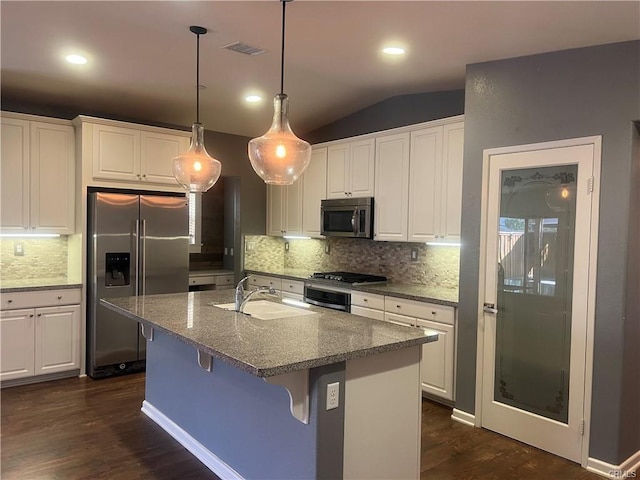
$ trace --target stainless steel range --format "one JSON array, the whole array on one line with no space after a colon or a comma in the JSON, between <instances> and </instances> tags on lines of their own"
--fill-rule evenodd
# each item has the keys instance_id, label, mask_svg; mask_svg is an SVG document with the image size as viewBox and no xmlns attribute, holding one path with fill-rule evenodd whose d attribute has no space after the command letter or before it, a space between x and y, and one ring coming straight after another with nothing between
<instances>
[{"instance_id":1,"label":"stainless steel range","mask_svg":"<svg viewBox=\"0 0 640 480\"><path fill-rule=\"evenodd\" d=\"M351 291L350 287L354 285L371 284L381 284L387 282L387 278L383 276L363 274L348 272L325 272L321 273L314 273L305 284L305 289L304 298L305 302L316 305L335 309L350 312L351 295Z\"/></svg>"}]
</instances>

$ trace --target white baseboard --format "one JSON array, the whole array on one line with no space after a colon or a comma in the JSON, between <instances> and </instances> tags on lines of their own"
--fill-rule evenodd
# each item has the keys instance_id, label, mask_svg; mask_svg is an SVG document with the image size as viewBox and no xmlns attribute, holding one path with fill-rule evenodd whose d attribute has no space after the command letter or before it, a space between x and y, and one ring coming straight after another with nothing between
<instances>
[{"instance_id":1,"label":"white baseboard","mask_svg":"<svg viewBox=\"0 0 640 480\"><path fill-rule=\"evenodd\" d=\"M475 415L459 410L454 408L451 416L452 420L456 421L465 425L475 427Z\"/></svg>"},{"instance_id":2,"label":"white baseboard","mask_svg":"<svg viewBox=\"0 0 640 480\"><path fill-rule=\"evenodd\" d=\"M614 478L618 479L627 478L640 478L640 450L619 465L615 465L593 458L589 457L587 463L586 469L591 472L601 475L608 478Z\"/></svg>"},{"instance_id":3,"label":"white baseboard","mask_svg":"<svg viewBox=\"0 0 640 480\"><path fill-rule=\"evenodd\" d=\"M195 439L190 434L184 430L151 404L145 400L142 406L141 411L157 424L191 453L208 468L223 480L244 480L243 477L232 468Z\"/></svg>"}]
</instances>

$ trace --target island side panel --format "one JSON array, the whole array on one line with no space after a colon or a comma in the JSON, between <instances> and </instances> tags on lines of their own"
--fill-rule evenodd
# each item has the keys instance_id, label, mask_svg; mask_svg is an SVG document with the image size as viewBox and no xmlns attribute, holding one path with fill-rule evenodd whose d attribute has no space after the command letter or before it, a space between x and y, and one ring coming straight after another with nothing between
<instances>
[{"instance_id":1,"label":"island side panel","mask_svg":"<svg viewBox=\"0 0 640 480\"><path fill-rule=\"evenodd\" d=\"M267 384L263 379L242 371L219 360L213 359L213 372L207 372L198 365L196 348L156 330L153 342L147 342L146 401L171 420L207 449L245 478L294 478L301 479L316 478L317 424L312 415L310 423L306 426L292 416L289 409L289 395L283 387Z\"/></svg>"},{"instance_id":2,"label":"island side panel","mask_svg":"<svg viewBox=\"0 0 640 480\"><path fill-rule=\"evenodd\" d=\"M420 372L421 346L417 346L353 360L346 361L344 473L344 479L416 479L420 478L421 404Z\"/></svg>"}]
</instances>

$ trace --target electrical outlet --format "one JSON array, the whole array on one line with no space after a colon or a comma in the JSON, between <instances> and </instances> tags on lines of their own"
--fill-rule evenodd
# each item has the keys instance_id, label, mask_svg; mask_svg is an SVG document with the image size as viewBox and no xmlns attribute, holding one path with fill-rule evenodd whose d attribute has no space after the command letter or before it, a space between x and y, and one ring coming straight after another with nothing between
<instances>
[{"instance_id":1,"label":"electrical outlet","mask_svg":"<svg viewBox=\"0 0 640 480\"><path fill-rule=\"evenodd\" d=\"M329 254L330 252L330 244L327 242L324 247L324 250L325 254Z\"/></svg>"},{"instance_id":2,"label":"electrical outlet","mask_svg":"<svg viewBox=\"0 0 640 480\"><path fill-rule=\"evenodd\" d=\"M255 248L255 243L253 242L246 242L245 245L245 251L249 252L254 250Z\"/></svg>"},{"instance_id":3,"label":"electrical outlet","mask_svg":"<svg viewBox=\"0 0 640 480\"><path fill-rule=\"evenodd\" d=\"M289 250L289 242L285 242L284 244L284 248L287 253Z\"/></svg>"},{"instance_id":4,"label":"electrical outlet","mask_svg":"<svg viewBox=\"0 0 640 480\"><path fill-rule=\"evenodd\" d=\"M20 242L15 242L14 245L14 256L24 256L24 251L23 244Z\"/></svg>"},{"instance_id":5,"label":"electrical outlet","mask_svg":"<svg viewBox=\"0 0 640 480\"><path fill-rule=\"evenodd\" d=\"M411 248L411 261L417 261L418 259L418 249L416 248Z\"/></svg>"},{"instance_id":6,"label":"electrical outlet","mask_svg":"<svg viewBox=\"0 0 640 480\"><path fill-rule=\"evenodd\" d=\"M334 382L336 383L328 384L327 387L326 410L334 409L339 407L339 382Z\"/></svg>"}]
</instances>

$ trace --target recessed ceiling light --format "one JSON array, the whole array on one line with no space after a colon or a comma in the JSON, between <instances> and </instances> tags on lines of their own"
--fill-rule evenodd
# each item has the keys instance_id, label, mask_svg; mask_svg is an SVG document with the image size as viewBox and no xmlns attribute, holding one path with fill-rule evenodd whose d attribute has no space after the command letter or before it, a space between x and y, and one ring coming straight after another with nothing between
<instances>
[{"instance_id":1,"label":"recessed ceiling light","mask_svg":"<svg viewBox=\"0 0 640 480\"><path fill-rule=\"evenodd\" d=\"M258 95L248 95L245 97L245 101L249 103L254 103L259 102L263 99Z\"/></svg>"},{"instance_id":2,"label":"recessed ceiling light","mask_svg":"<svg viewBox=\"0 0 640 480\"><path fill-rule=\"evenodd\" d=\"M395 55L401 55L405 53L405 49L400 47L386 47L382 50L384 54Z\"/></svg>"},{"instance_id":3,"label":"recessed ceiling light","mask_svg":"<svg viewBox=\"0 0 640 480\"><path fill-rule=\"evenodd\" d=\"M66 61L70 63L79 65L86 64L87 62L87 58L83 56L76 54L70 54L65 57Z\"/></svg>"}]
</instances>

